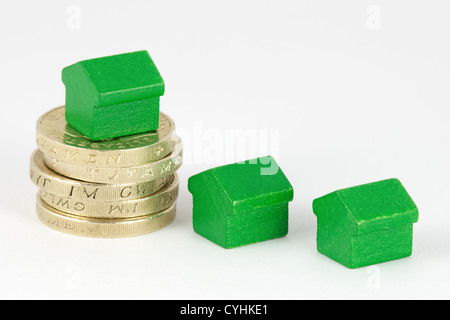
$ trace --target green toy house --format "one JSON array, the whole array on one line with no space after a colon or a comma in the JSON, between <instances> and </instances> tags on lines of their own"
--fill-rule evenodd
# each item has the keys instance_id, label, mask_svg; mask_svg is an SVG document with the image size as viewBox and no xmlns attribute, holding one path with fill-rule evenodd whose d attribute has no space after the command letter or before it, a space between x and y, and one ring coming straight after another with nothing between
<instances>
[{"instance_id":1,"label":"green toy house","mask_svg":"<svg viewBox=\"0 0 450 320\"><path fill-rule=\"evenodd\" d=\"M164 82L147 50L128 53L81 61L62 69L62 80L66 89L65 115L67 123L92 140L101 140L156 130L159 125L159 101L165 90Z\"/></svg>"},{"instance_id":2,"label":"green toy house","mask_svg":"<svg viewBox=\"0 0 450 320\"><path fill-rule=\"evenodd\" d=\"M317 250L332 259L350 268L356 268L410 256L412 252L413 223L418 222L418 210L415 204L398 179L389 179L336 191L313 201L313 210L317 218Z\"/></svg>"},{"instance_id":3,"label":"green toy house","mask_svg":"<svg viewBox=\"0 0 450 320\"><path fill-rule=\"evenodd\" d=\"M231 248L285 236L288 232L288 203L293 200L293 188L273 158L270 156L210 169L189 178L188 187L193 196L193 226L195 232L217 244L225 248Z\"/></svg>"}]
</instances>

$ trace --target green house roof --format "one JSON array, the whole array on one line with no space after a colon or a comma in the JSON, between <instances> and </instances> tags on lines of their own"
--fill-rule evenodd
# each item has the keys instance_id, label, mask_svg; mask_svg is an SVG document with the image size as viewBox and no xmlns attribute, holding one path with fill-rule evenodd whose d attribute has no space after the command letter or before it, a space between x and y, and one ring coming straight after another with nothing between
<instances>
[{"instance_id":1,"label":"green house roof","mask_svg":"<svg viewBox=\"0 0 450 320\"><path fill-rule=\"evenodd\" d=\"M90 95L93 90L97 107L154 97L163 95L165 89L164 82L152 59L146 50L127 53L81 61L67 67L62 70L62 80L66 86L87 86L86 90Z\"/></svg>"},{"instance_id":2,"label":"green house roof","mask_svg":"<svg viewBox=\"0 0 450 320\"><path fill-rule=\"evenodd\" d=\"M354 227L357 233L362 233L375 231L384 228L392 227L410 223L414 223L418 221L418 209L406 190L398 179L388 179L380 181L362 185L339 190L314 200L313 205L313 211L317 216L331 214L335 212L345 211L347 218Z\"/></svg>"},{"instance_id":3,"label":"green house roof","mask_svg":"<svg viewBox=\"0 0 450 320\"><path fill-rule=\"evenodd\" d=\"M225 193L231 202L235 211L249 210L255 207L266 206L284 203L293 200L293 188L292 186L272 156L270 156L249 160L245 162L227 165L207 170L191 177L188 184L189 191L193 194L201 189L207 187L198 183L203 175L208 175L214 178L221 190Z\"/></svg>"}]
</instances>

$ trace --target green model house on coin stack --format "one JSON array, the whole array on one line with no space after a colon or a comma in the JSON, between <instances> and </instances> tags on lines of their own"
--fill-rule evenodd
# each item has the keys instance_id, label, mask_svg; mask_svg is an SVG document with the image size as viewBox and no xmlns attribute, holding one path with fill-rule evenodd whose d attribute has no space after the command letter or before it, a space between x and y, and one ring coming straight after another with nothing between
<instances>
[{"instance_id":1,"label":"green model house on coin stack","mask_svg":"<svg viewBox=\"0 0 450 320\"><path fill-rule=\"evenodd\" d=\"M133 52L81 61L62 69L62 80L66 89L65 115L67 123L76 129L88 138L95 141L156 130L159 124L159 106L160 98L164 93L165 88L163 79L147 51Z\"/></svg>"},{"instance_id":2,"label":"green model house on coin stack","mask_svg":"<svg viewBox=\"0 0 450 320\"><path fill-rule=\"evenodd\" d=\"M191 177L188 182L188 188L193 196L193 226L195 232L224 248L231 248L285 236L288 232L288 203L293 200L293 188L286 177L272 157L268 156L239 163L232 164L207 170Z\"/></svg>"},{"instance_id":3,"label":"green model house on coin stack","mask_svg":"<svg viewBox=\"0 0 450 320\"><path fill-rule=\"evenodd\" d=\"M332 259L350 268L356 268L411 256L412 252L413 223L418 222L418 210L414 202L398 179L389 179L335 191L313 201L313 210L317 218L317 250Z\"/></svg>"}]
</instances>

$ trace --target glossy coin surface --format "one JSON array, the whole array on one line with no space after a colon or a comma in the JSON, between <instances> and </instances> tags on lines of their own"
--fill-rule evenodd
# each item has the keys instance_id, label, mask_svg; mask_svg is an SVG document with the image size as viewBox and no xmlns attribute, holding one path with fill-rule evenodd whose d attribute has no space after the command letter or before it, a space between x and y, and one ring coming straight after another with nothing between
<instances>
[{"instance_id":1,"label":"glossy coin surface","mask_svg":"<svg viewBox=\"0 0 450 320\"><path fill-rule=\"evenodd\" d=\"M38 219L47 226L57 231L73 235L94 238L120 238L137 236L147 234L161 229L167 226L174 220L176 213L176 204L163 211L153 214L134 218L114 219L103 219L85 218L65 213L61 211L53 209L44 203L38 195L36 201L36 207Z\"/></svg>"},{"instance_id":2,"label":"glossy coin surface","mask_svg":"<svg viewBox=\"0 0 450 320\"><path fill-rule=\"evenodd\" d=\"M61 196L47 191L40 191L41 200L47 204L48 206L63 212L79 216L94 218L128 218L146 215L158 212L166 209L174 204L178 196L179 184L177 174L174 174L174 178L172 182L157 193L139 199L116 201L100 201Z\"/></svg>"},{"instance_id":3,"label":"glossy coin surface","mask_svg":"<svg viewBox=\"0 0 450 320\"><path fill-rule=\"evenodd\" d=\"M44 153L44 161L48 168L60 174L73 179L92 182L112 184L135 183L150 181L162 178L176 172L182 163L182 157L183 153L181 139L175 146L172 153L164 158L156 161L136 166L119 168L103 167L87 167L57 160L50 157Z\"/></svg>"},{"instance_id":4,"label":"glossy coin surface","mask_svg":"<svg viewBox=\"0 0 450 320\"><path fill-rule=\"evenodd\" d=\"M68 197L78 199L102 201L114 201L135 199L147 196L156 192L163 188L173 180L173 174L160 179L139 183L111 184L93 183L72 179L59 174L51 170L45 165L43 152L39 150L35 150L30 159L30 177L33 183L43 191L59 195L63 197Z\"/></svg>"},{"instance_id":5,"label":"glossy coin surface","mask_svg":"<svg viewBox=\"0 0 450 320\"><path fill-rule=\"evenodd\" d=\"M164 113L160 113L160 121L158 130L150 132L126 136L107 140L97 141L91 141L79 132L66 123L65 116L65 108L63 106L51 110L40 117L37 122L36 129L36 141L38 148L54 159L82 166L113 167L120 167L133 166L162 159L171 153L176 142L175 127L173 120Z\"/></svg>"}]
</instances>

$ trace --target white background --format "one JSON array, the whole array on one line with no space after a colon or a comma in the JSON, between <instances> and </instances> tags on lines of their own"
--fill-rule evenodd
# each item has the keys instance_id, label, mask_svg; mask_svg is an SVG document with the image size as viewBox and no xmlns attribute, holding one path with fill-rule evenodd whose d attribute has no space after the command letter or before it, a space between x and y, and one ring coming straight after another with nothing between
<instances>
[{"instance_id":1,"label":"white background","mask_svg":"<svg viewBox=\"0 0 450 320\"><path fill-rule=\"evenodd\" d=\"M450 97L449 1L445 0L419 1L404 0L296 1L75 1L9 1L1 4L0 17L1 46L0 73L1 102L0 265L0 298L54 299L448 299L450 295ZM176 221L167 228L152 234L128 239L89 239L66 235L49 229L37 220L35 212L35 188L28 176L29 158L35 147L35 122L41 114L64 103L64 87L60 79L62 68L80 60L143 49L148 50L165 80L166 92L161 101L161 110L172 116L185 143L185 162L179 172L181 181ZM276 132L279 139L269 140L268 149L260 148L248 156L261 156L271 151L294 187L295 198L290 207L290 229L287 237L225 251L192 231L192 198L187 189L187 179L194 174L227 161L221 148L214 157L207 153L229 133L241 129L261 133ZM318 253L315 248L316 220L311 208L313 199L337 189L393 177L400 179L418 206L421 218L414 228L413 256L361 269L350 270Z\"/></svg>"}]
</instances>

